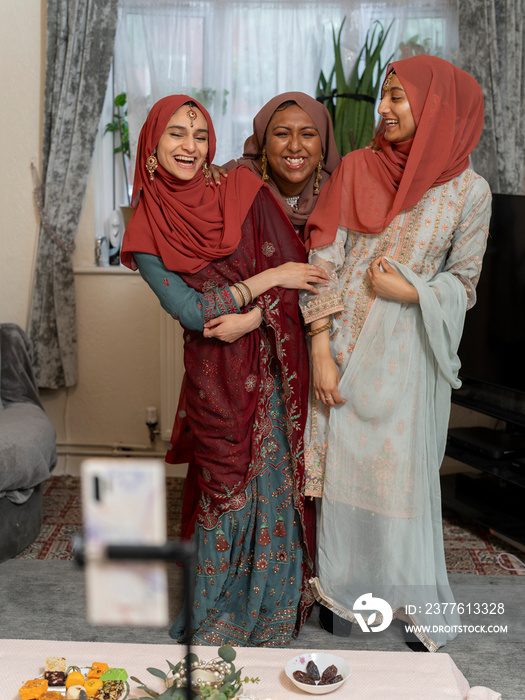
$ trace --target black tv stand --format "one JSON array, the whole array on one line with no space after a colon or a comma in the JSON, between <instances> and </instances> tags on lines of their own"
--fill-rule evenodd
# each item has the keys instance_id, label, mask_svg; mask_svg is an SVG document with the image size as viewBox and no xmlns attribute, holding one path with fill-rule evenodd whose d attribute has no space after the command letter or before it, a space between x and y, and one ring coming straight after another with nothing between
<instances>
[{"instance_id":1,"label":"black tv stand","mask_svg":"<svg viewBox=\"0 0 525 700\"><path fill-rule=\"evenodd\" d=\"M443 504L490 529L515 541L525 545L525 451L524 436L483 428L450 428L446 451L446 455L474 468L479 471L445 475L441 477L442 495Z\"/></svg>"},{"instance_id":2,"label":"black tv stand","mask_svg":"<svg viewBox=\"0 0 525 700\"><path fill-rule=\"evenodd\" d=\"M483 457L494 459L508 459L516 455L520 456L525 454L525 436L521 434L501 430L497 430L481 426L472 426L474 427L452 428L448 430L448 442Z\"/></svg>"}]
</instances>

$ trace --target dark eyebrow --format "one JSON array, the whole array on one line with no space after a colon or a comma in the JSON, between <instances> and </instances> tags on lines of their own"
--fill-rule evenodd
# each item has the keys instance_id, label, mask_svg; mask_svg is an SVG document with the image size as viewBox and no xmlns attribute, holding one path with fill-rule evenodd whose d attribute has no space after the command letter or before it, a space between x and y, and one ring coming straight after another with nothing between
<instances>
[{"instance_id":1,"label":"dark eyebrow","mask_svg":"<svg viewBox=\"0 0 525 700\"><path fill-rule=\"evenodd\" d=\"M190 130L188 126L176 124L173 124L166 127L166 130L174 129L189 130ZM206 133L207 134L209 133L208 129L204 128L199 128L195 130L195 133L200 132Z\"/></svg>"},{"instance_id":2,"label":"dark eyebrow","mask_svg":"<svg viewBox=\"0 0 525 700\"><path fill-rule=\"evenodd\" d=\"M292 127L287 126L283 125L275 125L272 129L272 130L283 129L287 130L291 130ZM301 127L300 131L305 130L312 129L316 131L318 131L317 127L314 124L306 126Z\"/></svg>"}]
</instances>

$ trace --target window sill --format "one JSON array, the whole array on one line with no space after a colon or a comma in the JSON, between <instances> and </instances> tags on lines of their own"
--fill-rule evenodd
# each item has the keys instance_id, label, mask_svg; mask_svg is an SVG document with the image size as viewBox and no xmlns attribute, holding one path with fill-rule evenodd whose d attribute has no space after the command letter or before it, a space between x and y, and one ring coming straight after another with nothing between
<instances>
[{"instance_id":1,"label":"window sill","mask_svg":"<svg viewBox=\"0 0 525 700\"><path fill-rule=\"evenodd\" d=\"M75 275L101 274L104 275L126 275L135 274L135 272L126 267L121 265L102 266L92 265L77 265L72 268Z\"/></svg>"}]
</instances>

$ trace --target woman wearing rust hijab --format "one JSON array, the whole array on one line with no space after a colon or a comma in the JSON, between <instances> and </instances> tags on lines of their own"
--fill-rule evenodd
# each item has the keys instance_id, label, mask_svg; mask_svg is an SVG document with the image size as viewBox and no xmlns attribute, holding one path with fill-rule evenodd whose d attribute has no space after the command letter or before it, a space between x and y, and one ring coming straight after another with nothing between
<instances>
[{"instance_id":1,"label":"woman wearing rust hijab","mask_svg":"<svg viewBox=\"0 0 525 700\"><path fill-rule=\"evenodd\" d=\"M334 170L340 164L340 158L334 138L331 118L325 106L303 92L288 92L275 96L258 112L253 121L253 134L246 140L242 157L225 164L224 169L230 170L238 165L245 165L268 185L302 238L306 223L316 204L319 193ZM222 169L220 174L227 174Z\"/></svg>"},{"instance_id":2,"label":"woman wearing rust hijab","mask_svg":"<svg viewBox=\"0 0 525 700\"><path fill-rule=\"evenodd\" d=\"M331 631L345 633L343 621L373 625L372 615L386 628L394 616L413 626L412 649L435 651L457 634L460 620L448 582L443 548L439 473L447 435L451 389L459 386L457 352L466 310L474 304L489 225L491 200L488 184L470 168L470 155L478 142L483 124L482 90L472 76L442 59L421 55L389 64L378 110L382 120L373 148L348 153L326 186L308 223L311 261L329 268L333 280L319 296L306 295L300 304L313 332L311 353L313 370L310 410L306 433L307 493L321 498L317 578L312 581L322 610L321 623Z\"/></svg>"},{"instance_id":3,"label":"woman wearing rust hijab","mask_svg":"<svg viewBox=\"0 0 525 700\"><path fill-rule=\"evenodd\" d=\"M197 552L192 633L193 643L282 646L291 643L314 602L308 582L312 568L304 508L303 430L307 405L308 360L296 288L309 289L324 276L307 262L303 245L266 185L245 168L238 168L220 188L206 182L208 164L215 153L215 134L207 110L184 94L161 99L153 107L140 133L133 195L134 213L124 235L122 262L141 272L167 311L184 325L184 359L186 371L186 406L199 482L199 497L192 515ZM248 318L249 332L229 336L226 343L203 332L204 323L220 314L230 317L255 317L256 323ZM179 639L184 633L182 615L172 628L172 636Z\"/></svg>"}]
</instances>

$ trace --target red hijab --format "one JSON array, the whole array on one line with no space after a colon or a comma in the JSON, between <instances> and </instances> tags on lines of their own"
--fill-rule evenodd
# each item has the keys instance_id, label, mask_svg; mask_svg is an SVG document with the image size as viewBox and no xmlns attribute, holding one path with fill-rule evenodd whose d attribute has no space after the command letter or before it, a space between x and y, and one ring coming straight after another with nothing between
<instances>
[{"instance_id":1,"label":"red hijab","mask_svg":"<svg viewBox=\"0 0 525 700\"><path fill-rule=\"evenodd\" d=\"M152 180L146 168L146 159L152 155L172 115L185 103L191 102L201 111L207 122L209 133L209 148L206 160L209 165L215 155L216 139L210 115L197 101L186 95L172 95L159 100L150 111L139 136L132 202L135 210L124 234L121 258L124 265L136 270L133 252L142 252L160 256L168 269L181 273L194 273L204 268L210 261L227 256L237 248L241 237L241 226L262 183L241 167L232 173L219 189L213 183L207 186L202 171L189 181L179 180L164 169L159 163Z\"/></svg>"},{"instance_id":2,"label":"red hijab","mask_svg":"<svg viewBox=\"0 0 525 700\"><path fill-rule=\"evenodd\" d=\"M253 134L245 141L243 157L237 160L238 164L245 165L259 177L262 177L262 164L261 159L267 127L269 122L279 106L288 101L293 101L309 115L319 132L323 156L320 186L322 188L332 173L341 161L334 137L332 124L329 112L323 104L303 92L288 92L276 96L266 103L253 119ZM286 214L294 226L304 226L318 200L318 196L314 195L314 183L316 175L315 170L299 198L297 210L293 209L286 201L273 179L269 168L269 177L268 184L272 192L283 207Z\"/></svg>"},{"instance_id":3,"label":"red hijab","mask_svg":"<svg viewBox=\"0 0 525 700\"><path fill-rule=\"evenodd\" d=\"M409 140L399 143L391 143L384 138L384 121L380 124L375 141L375 150L369 148L357 150L346 155L320 195L318 204L309 220L307 227L311 248L323 246L333 242L339 225L354 231L370 234L381 233L399 213L415 205L429 188L446 182L456 177L469 166L469 156L477 144L481 134L484 113L482 92L479 85L471 75L443 59L426 55L420 55L392 63L387 67L386 75L394 70L406 93L417 127L415 135Z\"/></svg>"}]
</instances>

